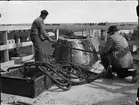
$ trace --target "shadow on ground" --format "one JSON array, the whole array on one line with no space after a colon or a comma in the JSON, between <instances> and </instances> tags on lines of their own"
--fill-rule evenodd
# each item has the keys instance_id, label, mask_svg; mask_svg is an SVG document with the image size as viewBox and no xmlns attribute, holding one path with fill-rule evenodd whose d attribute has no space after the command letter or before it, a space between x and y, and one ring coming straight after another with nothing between
<instances>
[{"instance_id":1,"label":"shadow on ground","mask_svg":"<svg viewBox=\"0 0 139 105\"><path fill-rule=\"evenodd\" d=\"M117 79L111 80L107 79L103 79L99 81L96 81L89 84L93 84L92 85L88 85L88 87L90 87L98 89L102 89L108 92L114 93L118 93L126 95L135 95L135 97L137 93L137 89L139 85L139 82L132 84L134 83L129 83L123 79L115 78ZM95 84L96 87L94 87Z\"/></svg>"}]
</instances>

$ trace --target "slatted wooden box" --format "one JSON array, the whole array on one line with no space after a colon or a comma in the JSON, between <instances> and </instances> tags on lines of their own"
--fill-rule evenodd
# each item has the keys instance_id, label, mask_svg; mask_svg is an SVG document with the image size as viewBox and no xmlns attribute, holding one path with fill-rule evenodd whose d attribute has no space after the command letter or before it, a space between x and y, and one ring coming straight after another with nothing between
<instances>
[{"instance_id":1,"label":"slatted wooden box","mask_svg":"<svg viewBox=\"0 0 139 105\"><path fill-rule=\"evenodd\" d=\"M26 70L22 67L19 68L9 69L9 72L8 72L1 74L0 80L1 84L1 92L4 93L15 95L23 96L33 98L39 96L41 93L50 88L53 86L53 83L51 79L47 76L42 73L39 69L31 68L28 70Z\"/></svg>"}]
</instances>

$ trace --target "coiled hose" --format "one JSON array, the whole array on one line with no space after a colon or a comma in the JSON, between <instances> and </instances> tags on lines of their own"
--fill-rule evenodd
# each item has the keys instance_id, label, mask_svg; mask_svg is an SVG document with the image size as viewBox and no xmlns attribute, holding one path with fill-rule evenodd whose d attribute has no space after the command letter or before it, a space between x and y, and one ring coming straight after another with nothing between
<instances>
[{"instance_id":1,"label":"coiled hose","mask_svg":"<svg viewBox=\"0 0 139 105\"><path fill-rule=\"evenodd\" d=\"M70 86L84 84L92 82L95 80L100 78L107 73L110 67L110 64L109 65L107 69L102 71L101 73L97 74L87 70L80 66L78 66L74 64L71 62L64 61L60 62L58 63L60 64L57 64L53 62L49 59L49 61L48 62L40 61L28 62L24 63L24 66L18 66L20 67L19 68L24 67L24 69L28 69L32 66L34 66L34 67L39 69L41 71L52 80L55 85L61 89L65 91L69 90L72 87ZM79 49L70 47L71 46L67 46L59 43L55 43L75 50L78 50L91 53L96 53L98 52L94 52L86 50ZM18 67L12 67L12 69L17 68L18 68ZM9 67L8 72L10 69ZM37 48L36 50L38 50ZM108 62L110 63L112 62ZM92 78L89 78L90 77Z\"/></svg>"},{"instance_id":2,"label":"coiled hose","mask_svg":"<svg viewBox=\"0 0 139 105\"><path fill-rule=\"evenodd\" d=\"M52 64L40 61L36 61L38 62L28 62L24 64L25 69L26 68L30 66L35 66L51 79L54 83L54 84L65 91L69 90L73 84L75 85L80 84L86 81L84 80L77 82L79 81L74 81L70 79L76 79L81 78L79 79L83 78L81 79L86 78L80 74L82 73L79 68L78 70L76 69L75 71L79 73L77 74L72 72L67 70L68 69L63 69L63 66L65 65L60 66L59 64L59 67L57 66L52 65ZM72 67L69 65L67 66L66 64L66 68ZM75 67L75 65L71 64L71 65ZM53 74L54 74L54 76L50 75ZM77 66L76 68L78 68ZM57 79L58 78L60 79Z\"/></svg>"},{"instance_id":3,"label":"coiled hose","mask_svg":"<svg viewBox=\"0 0 139 105\"><path fill-rule=\"evenodd\" d=\"M50 78L56 86L65 91L69 90L71 87L71 86L75 85L79 85L88 83L93 82L93 81L102 77L107 73L109 68L111 67L109 65L108 68L104 71L100 72L102 73L97 74L87 70L80 66L78 66L70 62L65 61L59 62L61 64L57 64L49 60L49 62L37 61L24 63L24 66L25 68L31 66L35 66L37 68ZM53 76L50 74L54 74L54 76ZM91 77L91 78L88 77L92 76Z\"/></svg>"}]
</instances>

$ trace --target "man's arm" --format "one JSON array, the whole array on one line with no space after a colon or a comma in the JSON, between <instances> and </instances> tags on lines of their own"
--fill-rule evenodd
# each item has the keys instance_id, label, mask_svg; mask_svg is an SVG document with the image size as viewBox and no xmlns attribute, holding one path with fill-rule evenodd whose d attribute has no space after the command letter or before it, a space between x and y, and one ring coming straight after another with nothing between
<instances>
[{"instance_id":1,"label":"man's arm","mask_svg":"<svg viewBox=\"0 0 139 105\"><path fill-rule=\"evenodd\" d=\"M40 22L39 20L40 31L43 38L43 39L47 39L48 41L52 42L52 39L50 38L48 33L46 33L43 21L42 19Z\"/></svg>"},{"instance_id":2,"label":"man's arm","mask_svg":"<svg viewBox=\"0 0 139 105\"><path fill-rule=\"evenodd\" d=\"M100 55L108 53L111 49L113 47L114 43L111 37L109 37L106 42L104 47L102 48L103 49L99 51Z\"/></svg>"}]
</instances>

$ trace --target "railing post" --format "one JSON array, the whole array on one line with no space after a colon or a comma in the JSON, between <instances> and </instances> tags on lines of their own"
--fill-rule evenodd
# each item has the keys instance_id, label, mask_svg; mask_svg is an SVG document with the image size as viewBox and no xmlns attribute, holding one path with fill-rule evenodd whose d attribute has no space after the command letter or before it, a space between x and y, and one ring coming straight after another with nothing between
<instances>
[{"instance_id":1,"label":"railing post","mask_svg":"<svg viewBox=\"0 0 139 105\"><path fill-rule=\"evenodd\" d=\"M84 34L84 32L83 34L84 30L82 30L82 38Z\"/></svg>"},{"instance_id":2,"label":"railing post","mask_svg":"<svg viewBox=\"0 0 139 105\"><path fill-rule=\"evenodd\" d=\"M56 29L56 32L55 37L57 41L59 37L59 29Z\"/></svg>"},{"instance_id":3,"label":"railing post","mask_svg":"<svg viewBox=\"0 0 139 105\"><path fill-rule=\"evenodd\" d=\"M107 41L107 30L105 30L105 41Z\"/></svg>"},{"instance_id":4,"label":"railing post","mask_svg":"<svg viewBox=\"0 0 139 105\"><path fill-rule=\"evenodd\" d=\"M7 45L8 35L8 31L4 31L3 34L3 39L4 45ZM9 61L9 50L7 49L5 50L4 51L4 59L5 63L7 61Z\"/></svg>"},{"instance_id":5,"label":"railing post","mask_svg":"<svg viewBox=\"0 0 139 105\"><path fill-rule=\"evenodd\" d=\"M89 30L89 35L88 33L89 37L91 34L91 30Z\"/></svg>"}]
</instances>

